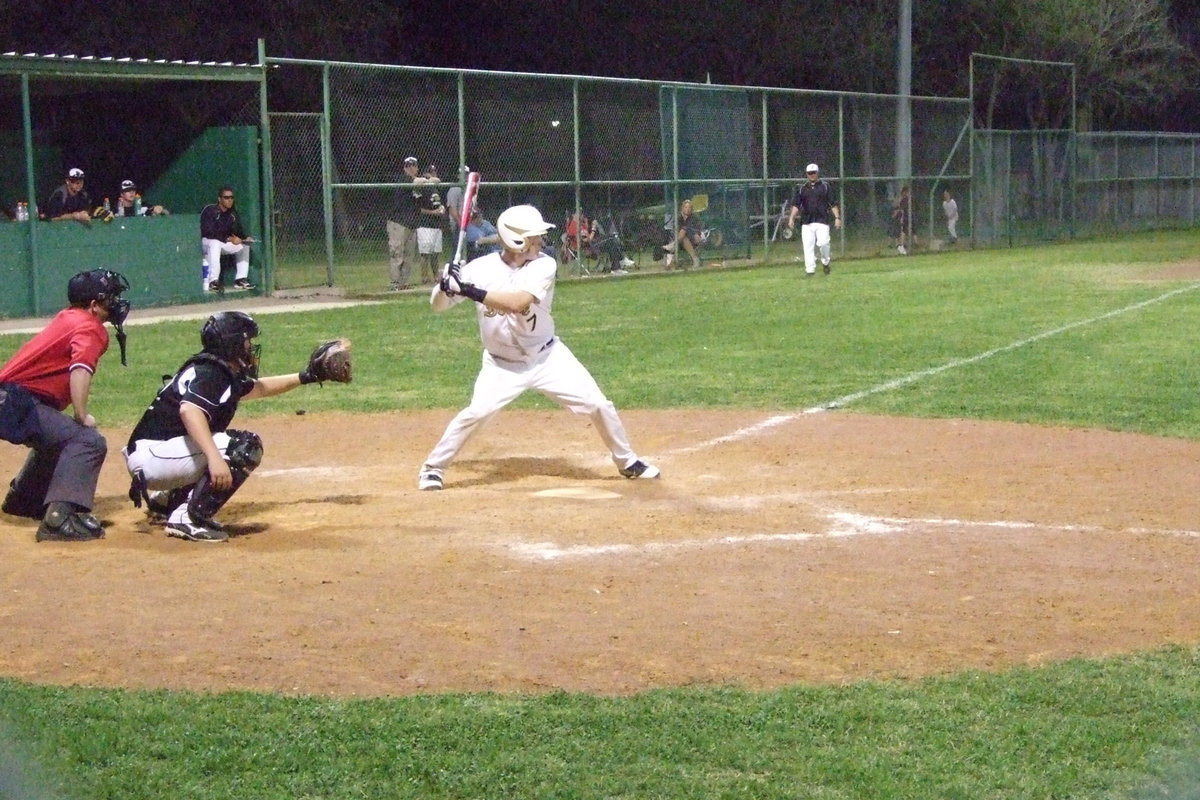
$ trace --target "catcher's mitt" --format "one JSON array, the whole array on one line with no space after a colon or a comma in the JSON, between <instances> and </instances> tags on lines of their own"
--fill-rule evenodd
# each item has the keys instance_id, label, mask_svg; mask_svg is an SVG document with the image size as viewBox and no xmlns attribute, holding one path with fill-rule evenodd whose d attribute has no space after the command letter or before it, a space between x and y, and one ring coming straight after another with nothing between
<instances>
[{"instance_id":1,"label":"catcher's mitt","mask_svg":"<svg viewBox=\"0 0 1200 800\"><path fill-rule=\"evenodd\" d=\"M330 381L344 383L349 383L352 379L352 366L351 343L348 339L343 338L324 342L316 347L310 356L307 367L300 375L301 383L306 383Z\"/></svg>"}]
</instances>

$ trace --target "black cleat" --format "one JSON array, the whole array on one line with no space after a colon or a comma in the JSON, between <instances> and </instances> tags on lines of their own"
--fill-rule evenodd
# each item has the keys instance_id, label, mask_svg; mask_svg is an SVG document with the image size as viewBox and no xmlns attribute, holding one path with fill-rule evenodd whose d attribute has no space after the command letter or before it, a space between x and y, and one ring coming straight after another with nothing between
<instances>
[{"instance_id":1,"label":"black cleat","mask_svg":"<svg viewBox=\"0 0 1200 800\"><path fill-rule=\"evenodd\" d=\"M166 531L169 536L190 541L203 542L224 542L228 540L228 536L223 530L219 530L198 523L194 521L167 523Z\"/></svg>"}]
</instances>

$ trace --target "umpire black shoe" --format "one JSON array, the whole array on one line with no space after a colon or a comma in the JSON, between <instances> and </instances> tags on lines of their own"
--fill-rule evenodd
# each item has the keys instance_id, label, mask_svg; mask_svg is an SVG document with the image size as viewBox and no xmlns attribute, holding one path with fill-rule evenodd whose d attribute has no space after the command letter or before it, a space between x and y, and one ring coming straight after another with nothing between
<instances>
[{"instance_id":1,"label":"umpire black shoe","mask_svg":"<svg viewBox=\"0 0 1200 800\"><path fill-rule=\"evenodd\" d=\"M103 538L105 534L104 528L98 519L90 512L74 510L68 503L52 503L36 533L36 541L85 541Z\"/></svg>"}]
</instances>

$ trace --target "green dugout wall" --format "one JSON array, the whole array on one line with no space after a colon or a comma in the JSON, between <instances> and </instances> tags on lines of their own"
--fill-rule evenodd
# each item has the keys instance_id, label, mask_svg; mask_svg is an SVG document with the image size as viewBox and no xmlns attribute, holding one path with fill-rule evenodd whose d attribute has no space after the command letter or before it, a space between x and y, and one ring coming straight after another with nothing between
<instances>
[{"instance_id":1,"label":"green dugout wall","mask_svg":"<svg viewBox=\"0 0 1200 800\"><path fill-rule=\"evenodd\" d=\"M132 285L128 295L136 308L198 302L206 298L202 289L199 210L215 200L219 188L227 183L236 189L237 205L248 235L262 237L262 202L258 181L260 172L256 128L210 129L156 182L142 189L147 200L166 206L172 213L166 216L116 219L111 222L12 222L0 225L0 270L6 290L0 294L0 317L46 316L66 305L66 281L81 269L106 268L123 273ZM261 286L264 255L252 252L252 279Z\"/></svg>"},{"instance_id":2,"label":"green dugout wall","mask_svg":"<svg viewBox=\"0 0 1200 800\"><path fill-rule=\"evenodd\" d=\"M264 127L266 96L261 42L258 65L0 54L0 161L5 173L0 186L0 270L0 318L50 316L65 305L68 278L82 269L105 268L120 271L131 283L130 298L135 308L198 302L213 296L202 291L199 215L225 185L233 186L246 233L264 244L271 241L269 206L269 133ZM166 206L170 215L91 222L48 222L37 219L36 212L74 165L88 172L86 185L93 207L116 197L120 179L135 178L146 203ZM271 249L258 243L252 248L251 279L265 294L272 283ZM30 202L33 219L17 222L13 213L19 201Z\"/></svg>"}]
</instances>

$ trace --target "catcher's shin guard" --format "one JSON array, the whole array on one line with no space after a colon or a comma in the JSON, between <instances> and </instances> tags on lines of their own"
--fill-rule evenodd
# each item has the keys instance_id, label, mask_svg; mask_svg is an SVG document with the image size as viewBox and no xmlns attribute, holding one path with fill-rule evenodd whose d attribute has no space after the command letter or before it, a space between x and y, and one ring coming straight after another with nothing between
<instances>
[{"instance_id":1,"label":"catcher's shin guard","mask_svg":"<svg viewBox=\"0 0 1200 800\"><path fill-rule=\"evenodd\" d=\"M225 459L231 470L233 481L229 489L219 490L212 487L207 470L202 476L193 489L188 503L188 514L192 520L198 522L210 520L229 500L261 462L263 454L263 449L260 437L252 432L231 429L225 432L230 436L230 441L225 453Z\"/></svg>"}]
</instances>

